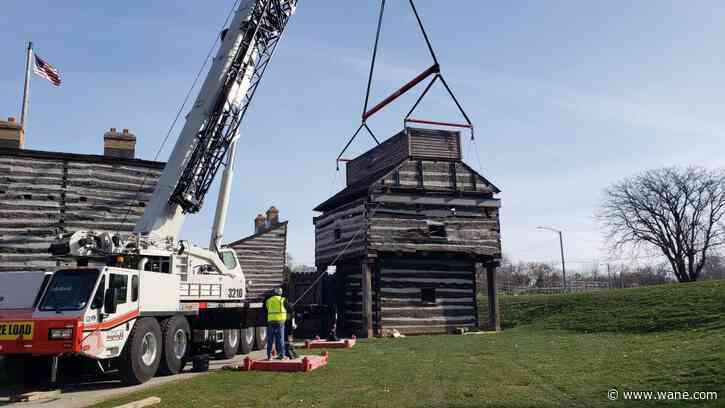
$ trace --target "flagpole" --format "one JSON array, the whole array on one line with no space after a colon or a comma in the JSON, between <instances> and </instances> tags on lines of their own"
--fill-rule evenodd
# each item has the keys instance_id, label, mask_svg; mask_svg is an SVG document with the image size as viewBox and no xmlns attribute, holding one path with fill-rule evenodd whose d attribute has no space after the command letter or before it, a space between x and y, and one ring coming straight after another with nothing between
<instances>
[{"instance_id":1,"label":"flagpole","mask_svg":"<svg viewBox=\"0 0 725 408\"><path fill-rule=\"evenodd\" d=\"M26 65L25 79L24 88L22 108L20 124L25 129L27 115L29 102L29 89L30 83L31 61L32 56L33 52L33 45L32 41L28 43Z\"/></svg>"}]
</instances>

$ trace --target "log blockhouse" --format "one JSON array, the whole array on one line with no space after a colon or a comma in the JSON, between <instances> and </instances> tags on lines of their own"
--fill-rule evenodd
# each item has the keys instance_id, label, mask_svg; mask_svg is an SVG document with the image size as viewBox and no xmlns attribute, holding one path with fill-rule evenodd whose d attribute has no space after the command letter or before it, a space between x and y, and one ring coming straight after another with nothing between
<instances>
[{"instance_id":1,"label":"log blockhouse","mask_svg":"<svg viewBox=\"0 0 725 408\"><path fill-rule=\"evenodd\" d=\"M338 310L338 330L364 336L385 335L392 329L411 334L452 332L460 328L474 328L480 326L476 303L476 263L486 268L489 288L495 288L495 271L501 260L501 251L498 188L461 160L460 132L412 128L407 128L388 140L347 163L347 187L315 208L321 215L314 217L317 271L325 271L334 264L334 299L326 300ZM495 290L489 290L489 328L500 330Z\"/></svg>"}]
</instances>

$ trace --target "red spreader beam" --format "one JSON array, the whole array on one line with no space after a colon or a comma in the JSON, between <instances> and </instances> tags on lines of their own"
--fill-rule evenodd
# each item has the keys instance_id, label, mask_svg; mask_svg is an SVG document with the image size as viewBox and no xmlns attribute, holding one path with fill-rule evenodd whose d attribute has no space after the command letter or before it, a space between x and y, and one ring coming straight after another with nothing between
<instances>
[{"instance_id":1,"label":"red spreader beam","mask_svg":"<svg viewBox=\"0 0 725 408\"><path fill-rule=\"evenodd\" d=\"M404 120L407 122L423 124L434 125L453 127L473 129L473 125L469 124L454 123L448 122L435 121L418 119L417 119L409 118Z\"/></svg>"},{"instance_id":2,"label":"red spreader beam","mask_svg":"<svg viewBox=\"0 0 725 408\"><path fill-rule=\"evenodd\" d=\"M354 336L350 339L345 339L337 341L328 341L317 338L314 340L305 340L305 348L310 349L340 348L350 348L354 346L356 342L356 337Z\"/></svg>"},{"instance_id":3,"label":"red spreader beam","mask_svg":"<svg viewBox=\"0 0 725 408\"><path fill-rule=\"evenodd\" d=\"M294 360L256 360L246 357L241 368L244 371L265 371L288 372L308 372L328 364L328 355L326 351L319 356L308 355Z\"/></svg>"},{"instance_id":4,"label":"red spreader beam","mask_svg":"<svg viewBox=\"0 0 725 408\"><path fill-rule=\"evenodd\" d=\"M440 73L440 66L436 63L399 89L379 103L366 112L364 112L362 117L364 123L368 118L376 113L424 80L434 74Z\"/></svg>"}]
</instances>

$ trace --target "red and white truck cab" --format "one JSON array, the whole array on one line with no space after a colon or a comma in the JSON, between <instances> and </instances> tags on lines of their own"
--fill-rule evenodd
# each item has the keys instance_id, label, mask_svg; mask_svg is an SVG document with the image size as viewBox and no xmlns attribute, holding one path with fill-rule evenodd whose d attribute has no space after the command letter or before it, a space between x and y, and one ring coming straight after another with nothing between
<instances>
[{"instance_id":1,"label":"red and white truck cab","mask_svg":"<svg viewBox=\"0 0 725 408\"><path fill-rule=\"evenodd\" d=\"M148 314L160 313L169 317L179 312L179 283L179 275L110 267L64 268L52 274L9 273L0 277L2 283L0 309L0 355L48 356L52 357L74 354L98 360L118 358L143 309ZM161 352L161 336L151 333L142 342L146 360L157 365ZM179 359L185 356L187 342L183 341L183 350ZM189 335L188 329L183 333L184 341Z\"/></svg>"}]
</instances>

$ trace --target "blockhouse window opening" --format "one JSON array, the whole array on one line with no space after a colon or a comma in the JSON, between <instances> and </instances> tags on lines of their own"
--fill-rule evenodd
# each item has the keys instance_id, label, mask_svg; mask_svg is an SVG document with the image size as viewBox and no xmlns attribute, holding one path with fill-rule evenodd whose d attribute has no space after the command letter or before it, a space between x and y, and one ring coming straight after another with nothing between
<instances>
[{"instance_id":1,"label":"blockhouse window opening","mask_svg":"<svg viewBox=\"0 0 725 408\"><path fill-rule=\"evenodd\" d=\"M428 230L430 238L447 238L447 234L445 224L440 222L428 222Z\"/></svg>"},{"instance_id":2,"label":"blockhouse window opening","mask_svg":"<svg viewBox=\"0 0 725 408\"><path fill-rule=\"evenodd\" d=\"M336 240L340 240L341 238L341 229L342 228L338 227L334 229L334 239Z\"/></svg>"},{"instance_id":3,"label":"blockhouse window opening","mask_svg":"<svg viewBox=\"0 0 725 408\"><path fill-rule=\"evenodd\" d=\"M421 288L420 292L421 296L421 302L424 304L435 304L436 302L436 293L435 288Z\"/></svg>"}]
</instances>

